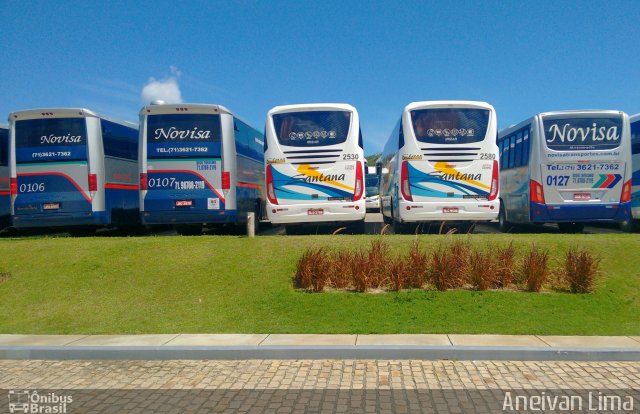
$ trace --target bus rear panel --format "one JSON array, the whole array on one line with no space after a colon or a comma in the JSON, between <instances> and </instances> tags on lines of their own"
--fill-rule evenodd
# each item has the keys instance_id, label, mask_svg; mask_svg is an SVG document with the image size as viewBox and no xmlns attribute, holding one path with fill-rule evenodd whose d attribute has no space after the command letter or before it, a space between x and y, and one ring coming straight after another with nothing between
<instances>
[{"instance_id":1,"label":"bus rear panel","mask_svg":"<svg viewBox=\"0 0 640 414\"><path fill-rule=\"evenodd\" d=\"M137 222L137 184L135 180L136 161L135 140L138 132L134 127L104 120L90 111L79 109L48 109L44 110L15 112L10 118L12 151L11 208L13 223L15 228L84 226L91 227L132 224ZM127 140L129 148L135 148L128 160L104 155L119 152L121 143ZM111 139L119 148L114 150L101 141L103 137Z\"/></svg>"},{"instance_id":2,"label":"bus rear panel","mask_svg":"<svg viewBox=\"0 0 640 414\"><path fill-rule=\"evenodd\" d=\"M259 216L262 197L260 189L264 186L262 153L264 148L262 134L236 117L222 106L182 104L178 105L154 105L143 108L141 115L141 165L140 175L141 185L141 215L143 223L147 225L173 224L177 226L190 225L198 232L203 225L246 223L246 212L255 212Z\"/></svg>"},{"instance_id":3,"label":"bus rear panel","mask_svg":"<svg viewBox=\"0 0 640 414\"><path fill-rule=\"evenodd\" d=\"M267 148L265 152L267 196L268 200L267 209L269 220L278 224L363 223L366 211L364 193L364 156L357 112L352 106L341 104L310 104L276 107L270 111L267 118Z\"/></svg>"}]
</instances>

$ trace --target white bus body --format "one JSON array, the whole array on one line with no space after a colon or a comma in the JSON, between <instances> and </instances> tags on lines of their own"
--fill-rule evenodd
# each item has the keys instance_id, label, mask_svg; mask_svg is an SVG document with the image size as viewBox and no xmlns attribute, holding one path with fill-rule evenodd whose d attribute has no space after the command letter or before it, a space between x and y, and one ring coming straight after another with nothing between
<instances>
[{"instance_id":1,"label":"white bus body","mask_svg":"<svg viewBox=\"0 0 640 414\"><path fill-rule=\"evenodd\" d=\"M364 178L364 168L365 162L358 113L353 106L345 104L302 104L275 107L268 112L265 130L265 149L267 204L268 217L272 223L293 225L326 223L337 224L353 224L363 228L365 215Z\"/></svg>"},{"instance_id":2,"label":"white bus body","mask_svg":"<svg viewBox=\"0 0 640 414\"><path fill-rule=\"evenodd\" d=\"M498 213L498 152L495 140L497 133L496 113L492 106L484 102L468 101L426 101L412 103L406 106L389 139L378 162L388 173L382 172L380 186L381 208L385 222L393 224L396 230L402 229L403 224L436 221L462 222L468 224L475 221L487 221L495 219Z\"/></svg>"},{"instance_id":3,"label":"white bus body","mask_svg":"<svg viewBox=\"0 0 640 414\"><path fill-rule=\"evenodd\" d=\"M585 110L541 113L518 124L500 131L498 141L500 156L501 207L499 220L501 231L508 231L510 224L547 223L557 223L561 231L572 232L581 231L585 222L622 222L630 217L631 169L631 153L628 116L622 111L607 111Z\"/></svg>"}]
</instances>

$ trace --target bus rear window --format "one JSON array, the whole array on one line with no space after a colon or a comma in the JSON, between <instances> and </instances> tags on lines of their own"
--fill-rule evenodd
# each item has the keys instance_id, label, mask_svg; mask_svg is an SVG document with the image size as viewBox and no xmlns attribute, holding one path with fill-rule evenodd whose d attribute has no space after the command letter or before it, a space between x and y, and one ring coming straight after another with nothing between
<instances>
[{"instance_id":1,"label":"bus rear window","mask_svg":"<svg viewBox=\"0 0 640 414\"><path fill-rule=\"evenodd\" d=\"M435 108L410 111L413 129L417 140L424 143L439 144L466 144L476 142L483 141L487 131L490 111L485 109L463 108Z\"/></svg>"},{"instance_id":2,"label":"bus rear window","mask_svg":"<svg viewBox=\"0 0 640 414\"><path fill-rule=\"evenodd\" d=\"M315 147L339 144L344 143L347 139L350 127L351 113L347 111L309 111L305 112L292 112L273 115L273 121L278 140L281 145L300 147Z\"/></svg>"},{"instance_id":3,"label":"bus rear window","mask_svg":"<svg viewBox=\"0 0 640 414\"><path fill-rule=\"evenodd\" d=\"M86 145L87 141L86 118L48 118L16 121L15 130L16 163L87 160Z\"/></svg>"},{"instance_id":4,"label":"bus rear window","mask_svg":"<svg viewBox=\"0 0 640 414\"><path fill-rule=\"evenodd\" d=\"M602 118L562 118L544 117L543 124L546 144L549 149L560 151L601 150L608 150L617 148L620 144L622 131L622 120L620 117Z\"/></svg>"},{"instance_id":5,"label":"bus rear window","mask_svg":"<svg viewBox=\"0 0 640 414\"><path fill-rule=\"evenodd\" d=\"M147 120L147 129L146 133L147 145L147 158L151 159L158 158L216 158L221 156L221 127L219 115L199 114L165 114L161 115L148 115Z\"/></svg>"}]
</instances>

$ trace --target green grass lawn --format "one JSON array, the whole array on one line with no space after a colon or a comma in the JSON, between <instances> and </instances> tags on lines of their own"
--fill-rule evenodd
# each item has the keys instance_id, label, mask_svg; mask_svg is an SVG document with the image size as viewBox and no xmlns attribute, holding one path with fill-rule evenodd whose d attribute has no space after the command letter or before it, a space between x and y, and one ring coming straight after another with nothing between
<instances>
[{"instance_id":1,"label":"green grass lawn","mask_svg":"<svg viewBox=\"0 0 640 414\"><path fill-rule=\"evenodd\" d=\"M100 238L45 238L0 239L0 272L10 272L10 279L0 284L0 333L47 334L225 333L483 333L506 334L619 335L640 335L640 238L633 234L561 235L550 234L493 234L454 236L468 238L477 245L514 242L518 249L526 249L533 242L550 250L553 261L559 260L569 246L585 247L600 257L603 274L595 293L583 295L557 292L531 293L508 291L477 292L462 290L442 292L420 290L367 294L344 292L313 294L295 290L291 283L296 261L305 249L312 246L366 248L377 236L266 236L251 239L231 236ZM386 240L395 252L409 248L415 236L387 236ZM419 237L424 248L443 242L447 236L427 235Z\"/></svg>"}]
</instances>

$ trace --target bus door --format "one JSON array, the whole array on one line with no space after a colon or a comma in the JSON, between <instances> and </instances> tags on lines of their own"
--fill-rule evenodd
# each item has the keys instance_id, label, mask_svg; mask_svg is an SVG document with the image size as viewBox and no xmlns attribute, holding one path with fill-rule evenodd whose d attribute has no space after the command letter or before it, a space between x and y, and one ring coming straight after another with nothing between
<instances>
[{"instance_id":1,"label":"bus door","mask_svg":"<svg viewBox=\"0 0 640 414\"><path fill-rule=\"evenodd\" d=\"M222 189L229 188L229 176L222 173L221 128L219 115L205 114L159 114L147 116L146 127L147 163L146 176L142 176L143 204L142 209L146 212L197 213L209 213L225 210L225 198Z\"/></svg>"},{"instance_id":2,"label":"bus door","mask_svg":"<svg viewBox=\"0 0 640 414\"><path fill-rule=\"evenodd\" d=\"M615 150L620 147L622 134L622 121L621 117L595 118L562 118L544 117L543 121L544 139L548 149L546 161L540 164L542 183L531 182L532 201L549 205L547 212L551 219L573 219L578 220L583 217L569 217L561 206L620 204L626 168L628 167L623 160L622 152ZM617 208L600 209L599 219L612 219L619 213Z\"/></svg>"},{"instance_id":3,"label":"bus door","mask_svg":"<svg viewBox=\"0 0 640 414\"><path fill-rule=\"evenodd\" d=\"M325 110L323 111L312 111L290 112L273 115L273 123L278 142L283 149L283 158L267 158L267 185L270 200L280 205L311 204L319 204L334 203L338 201L352 201L361 197L364 191L362 154L356 144L347 142L351 121L351 112L338 110ZM308 210L308 214L323 214L322 208ZM273 200L274 192L276 200ZM354 152L349 151L352 147Z\"/></svg>"},{"instance_id":4,"label":"bus door","mask_svg":"<svg viewBox=\"0 0 640 414\"><path fill-rule=\"evenodd\" d=\"M15 120L15 142L16 180L12 184L15 196L13 203L13 211L17 221L21 215L63 215L77 213L90 213L92 209L92 196L97 190L97 179L95 174L89 175L88 162L86 118L42 118L42 119Z\"/></svg>"}]
</instances>

